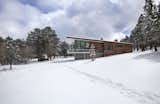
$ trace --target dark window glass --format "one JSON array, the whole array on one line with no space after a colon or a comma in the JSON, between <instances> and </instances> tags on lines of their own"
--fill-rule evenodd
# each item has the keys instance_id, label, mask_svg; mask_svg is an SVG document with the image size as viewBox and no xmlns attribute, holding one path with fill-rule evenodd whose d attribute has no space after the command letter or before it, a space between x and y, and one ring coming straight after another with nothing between
<instances>
[{"instance_id":1,"label":"dark window glass","mask_svg":"<svg viewBox=\"0 0 160 104\"><path fill-rule=\"evenodd\" d=\"M74 48L76 49L80 49L80 41L76 40L75 39Z\"/></svg>"},{"instance_id":2,"label":"dark window glass","mask_svg":"<svg viewBox=\"0 0 160 104\"><path fill-rule=\"evenodd\" d=\"M105 45L105 50L112 50L113 49L112 45L107 45L106 47Z\"/></svg>"},{"instance_id":3,"label":"dark window glass","mask_svg":"<svg viewBox=\"0 0 160 104\"><path fill-rule=\"evenodd\" d=\"M122 46L124 45L118 45L115 47L120 48L124 47Z\"/></svg>"},{"instance_id":4,"label":"dark window glass","mask_svg":"<svg viewBox=\"0 0 160 104\"><path fill-rule=\"evenodd\" d=\"M86 47L86 42L84 41L80 41L81 47L81 49L85 49Z\"/></svg>"},{"instance_id":5,"label":"dark window glass","mask_svg":"<svg viewBox=\"0 0 160 104\"><path fill-rule=\"evenodd\" d=\"M89 48L89 43L85 41L75 40L74 47L76 49L85 49Z\"/></svg>"}]
</instances>

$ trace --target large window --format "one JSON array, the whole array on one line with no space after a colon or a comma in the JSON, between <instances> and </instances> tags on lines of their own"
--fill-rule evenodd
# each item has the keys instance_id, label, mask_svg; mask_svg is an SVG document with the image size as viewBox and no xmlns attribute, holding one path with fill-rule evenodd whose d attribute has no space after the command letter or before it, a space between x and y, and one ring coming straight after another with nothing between
<instances>
[{"instance_id":1,"label":"large window","mask_svg":"<svg viewBox=\"0 0 160 104\"><path fill-rule=\"evenodd\" d=\"M111 45L106 45L105 48L105 50L113 50L113 46Z\"/></svg>"},{"instance_id":2,"label":"large window","mask_svg":"<svg viewBox=\"0 0 160 104\"><path fill-rule=\"evenodd\" d=\"M84 49L86 48L86 42L84 41L80 41L80 47Z\"/></svg>"},{"instance_id":3,"label":"large window","mask_svg":"<svg viewBox=\"0 0 160 104\"><path fill-rule=\"evenodd\" d=\"M85 41L77 40L75 40L74 47L76 49L88 49L89 47L89 43Z\"/></svg>"}]
</instances>

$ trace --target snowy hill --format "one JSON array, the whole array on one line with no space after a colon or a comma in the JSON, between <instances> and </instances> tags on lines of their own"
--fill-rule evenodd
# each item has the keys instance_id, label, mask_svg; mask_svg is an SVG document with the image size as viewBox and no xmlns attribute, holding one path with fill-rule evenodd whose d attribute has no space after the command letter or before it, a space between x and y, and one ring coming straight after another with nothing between
<instances>
[{"instance_id":1,"label":"snowy hill","mask_svg":"<svg viewBox=\"0 0 160 104\"><path fill-rule=\"evenodd\" d=\"M0 104L160 104L160 53L148 52L142 53L132 53L102 58L97 59L93 62L89 60L76 61L60 59L55 61L36 63L25 65L20 65L14 66L15 70L9 71L0 71Z\"/></svg>"}]
</instances>

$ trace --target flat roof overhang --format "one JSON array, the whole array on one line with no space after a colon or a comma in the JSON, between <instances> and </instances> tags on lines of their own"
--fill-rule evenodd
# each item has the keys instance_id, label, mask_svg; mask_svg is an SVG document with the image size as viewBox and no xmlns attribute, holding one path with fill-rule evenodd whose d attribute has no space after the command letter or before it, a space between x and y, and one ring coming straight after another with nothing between
<instances>
[{"instance_id":1,"label":"flat roof overhang","mask_svg":"<svg viewBox=\"0 0 160 104\"><path fill-rule=\"evenodd\" d=\"M116 43L119 44L117 43L122 44L128 44L133 45L133 43L122 42L118 42L108 41L101 40L89 39L84 38L72 37L67 37L65 38L77 40L90 41L100 43L106 43L104 42L112 43Z\"/></svg>"},{"instance_id":2,"label":"flat roof overhang","mask_svg":"<svg viewBox=\"0 0 160 104\"><path fill-rule=\"evenodd\" d=\"M91 39L80 38L74 37L65 37L67 38L75 40L78 40L89 41L100 43L104 43L104 41Z\"/></svg>"}]
</instances>

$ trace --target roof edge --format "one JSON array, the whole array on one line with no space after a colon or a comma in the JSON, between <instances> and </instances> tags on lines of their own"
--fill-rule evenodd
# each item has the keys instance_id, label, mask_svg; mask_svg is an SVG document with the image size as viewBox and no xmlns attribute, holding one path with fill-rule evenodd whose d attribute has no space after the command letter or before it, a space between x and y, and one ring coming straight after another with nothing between
<instances>
[{"instance_id":1,"label":"roof edge","mask_svg":"<svg viewBox=\"0 0 160 104\"><path fill-rule=\"evenodd\" d=\"M91 39L81 38L77 37L73 37L67 36L69 37L65 37L71 39L79 40L92 41L103 43L105 42L116 43L129 44L133 45L133 43L126 42L122 42L110 41L101 40Z\"/></svg>"}]
</instances>

